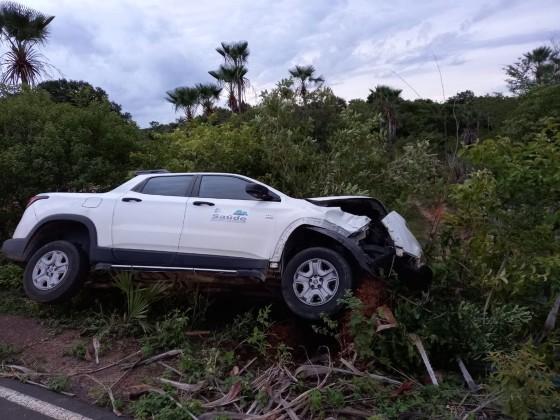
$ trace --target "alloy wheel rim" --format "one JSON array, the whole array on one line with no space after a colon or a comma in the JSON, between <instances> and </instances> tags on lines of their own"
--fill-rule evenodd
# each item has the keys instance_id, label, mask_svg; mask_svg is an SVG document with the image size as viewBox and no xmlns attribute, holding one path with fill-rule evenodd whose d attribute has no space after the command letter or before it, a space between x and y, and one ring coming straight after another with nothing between
<instances>
[{"instance_id":1,"label":"alloy wheel rim","mask_svg":"<svg viewBox=\"0 0 560 420\"><path fill-rule=\"evenodd\" d=\"M59 250L54 250L46 253L36 262L32 274L33 285L38 289L42 291L52 290L62 282L66 276L69 268L69 260L67 254Z\"/></svg>"},{"instance_id":2,"label":"alloy wheel rim","mask_svg":"<svg viewBox=\"0 0 560 420\"><path fill-rule=\"evenodd\" d=\"M309 306L318 306L323 305L330 301L336 294L340 283L338 272L332 263L324 259L318 258L313 258L302 263L297 269L294 275L293 282L293 289L295 294L299 301Z\"/></svg>"}]
</instances>

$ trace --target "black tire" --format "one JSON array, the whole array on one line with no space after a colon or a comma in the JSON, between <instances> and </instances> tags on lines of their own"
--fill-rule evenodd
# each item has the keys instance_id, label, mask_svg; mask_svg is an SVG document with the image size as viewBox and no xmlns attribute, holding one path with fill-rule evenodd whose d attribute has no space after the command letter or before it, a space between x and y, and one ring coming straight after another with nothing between
<instances>
[{"instance_id":1,"label":"black tire","mask_svg":"<svg viewBox=\"0 0 560 420\"><path fill-rule=\"evenodd\" d=\"M27 263L24 273L23 286L28 297L40 303L57 303L65 301L74 296L79 290L82 284L88 269L87 259L83 253L73 244L67 241L59 240L47 244L35 251ZM38 261L49 253L55 251L60 251L67 256L67 268L66 272L58 284L47 290L43 290L34 284L33 277L33 272Z\"/></svg>"},{"instance_id":2,"label":"black tire","mask_svg":"<svg viewBox=\"0 0 560 420\"><path fill-rule=\"evenodd\" d=\"M292 312L301 317L310 320L319 320L322 314L330 316L334 315L342 308L338 301L347 291L352 289L353 281L353 275L352 270L348 262L343 255L329 248L315 247L303 250L290 259L282 275L282 294L285 302ZM322 304L315 302L314 305L305 303L297 296L294 287L294 277L299 268L305 263L314 259L321 259L331 264L337 272L339 282L336 290L329 300Z\"/></svg>"}]
</instances>

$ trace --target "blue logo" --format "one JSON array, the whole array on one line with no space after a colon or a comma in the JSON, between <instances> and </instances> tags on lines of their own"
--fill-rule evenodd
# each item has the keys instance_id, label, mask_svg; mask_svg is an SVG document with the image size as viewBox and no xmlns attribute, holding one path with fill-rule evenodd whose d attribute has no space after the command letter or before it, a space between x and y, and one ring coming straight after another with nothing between
<instances>
[{"instance_id":1,"label":"blue logo","mask_svg":"<svg viewBox=\"0 0 560 420\"><path fill-rule=\"evenodd\" d=\"M248 216L248 215L247 211L241 210L236 210L233 214L233 215L238 216Z\"/></svg>"}]
</instances>

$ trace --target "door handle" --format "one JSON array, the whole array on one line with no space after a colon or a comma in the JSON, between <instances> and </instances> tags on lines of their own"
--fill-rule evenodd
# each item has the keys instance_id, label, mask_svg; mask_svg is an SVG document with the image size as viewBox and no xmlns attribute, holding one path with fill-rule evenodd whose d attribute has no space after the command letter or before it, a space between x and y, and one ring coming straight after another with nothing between
<instances>
[{"instance_id":1,"label":"door handle","mask_svg":"<svg viewBox=\"0 0 560 420\"><path fill-rule=\"evenodd\" d=\"M193 205L198 206L214 206L215 204L211 202L203 201L197 201L193 202Z\"/></svg>"},{"instance_id":2,"label":"door handle","mask_svg":"<svg viewBox=\"0 0 560 420\"><path fill-rule=\"evenodd\" d=\"M126 202L140 202L143 201L139 198L133 197L125 197L121 199L123 200L121 201Z\"/></svg>"}]
</instances>

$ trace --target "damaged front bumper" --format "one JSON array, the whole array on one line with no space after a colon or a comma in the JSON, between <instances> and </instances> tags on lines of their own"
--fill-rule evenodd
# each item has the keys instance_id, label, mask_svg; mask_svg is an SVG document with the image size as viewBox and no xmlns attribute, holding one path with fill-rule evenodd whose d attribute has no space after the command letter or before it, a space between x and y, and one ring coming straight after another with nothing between
<instances>
[{"instance_id":1,"label":"damaged front bumper","mask_svg":"<svg viewBox=\"0 0 560 420\"><path fill-rule=\"evenodd\" d=\"M401 257L406 254L415 258L419 261L422 256L422 250L421 246L415 237L409 229L404 218L400 214L395 211L392 211L381 220L393 242L395 247L395 252L397 256Z\"/></svg>"},{"instance_id":2,"label":"damaged front bumper","mask_svg":"<svg viewBox=\"0 0 560 420\"><path fill-rule=\"evenodd\" d=\"M429 266L422 264L422 260L423 252L420 244L408 227L405 219L398 212L392 211L380 221L385 227L393 243L393 250L394 254L397 258L391 262L391 267L398 275L400 280L407 284L411 288L419 290L425 290L430 286L433 275L432 271Z\"/></svg>"}]
</instances>

